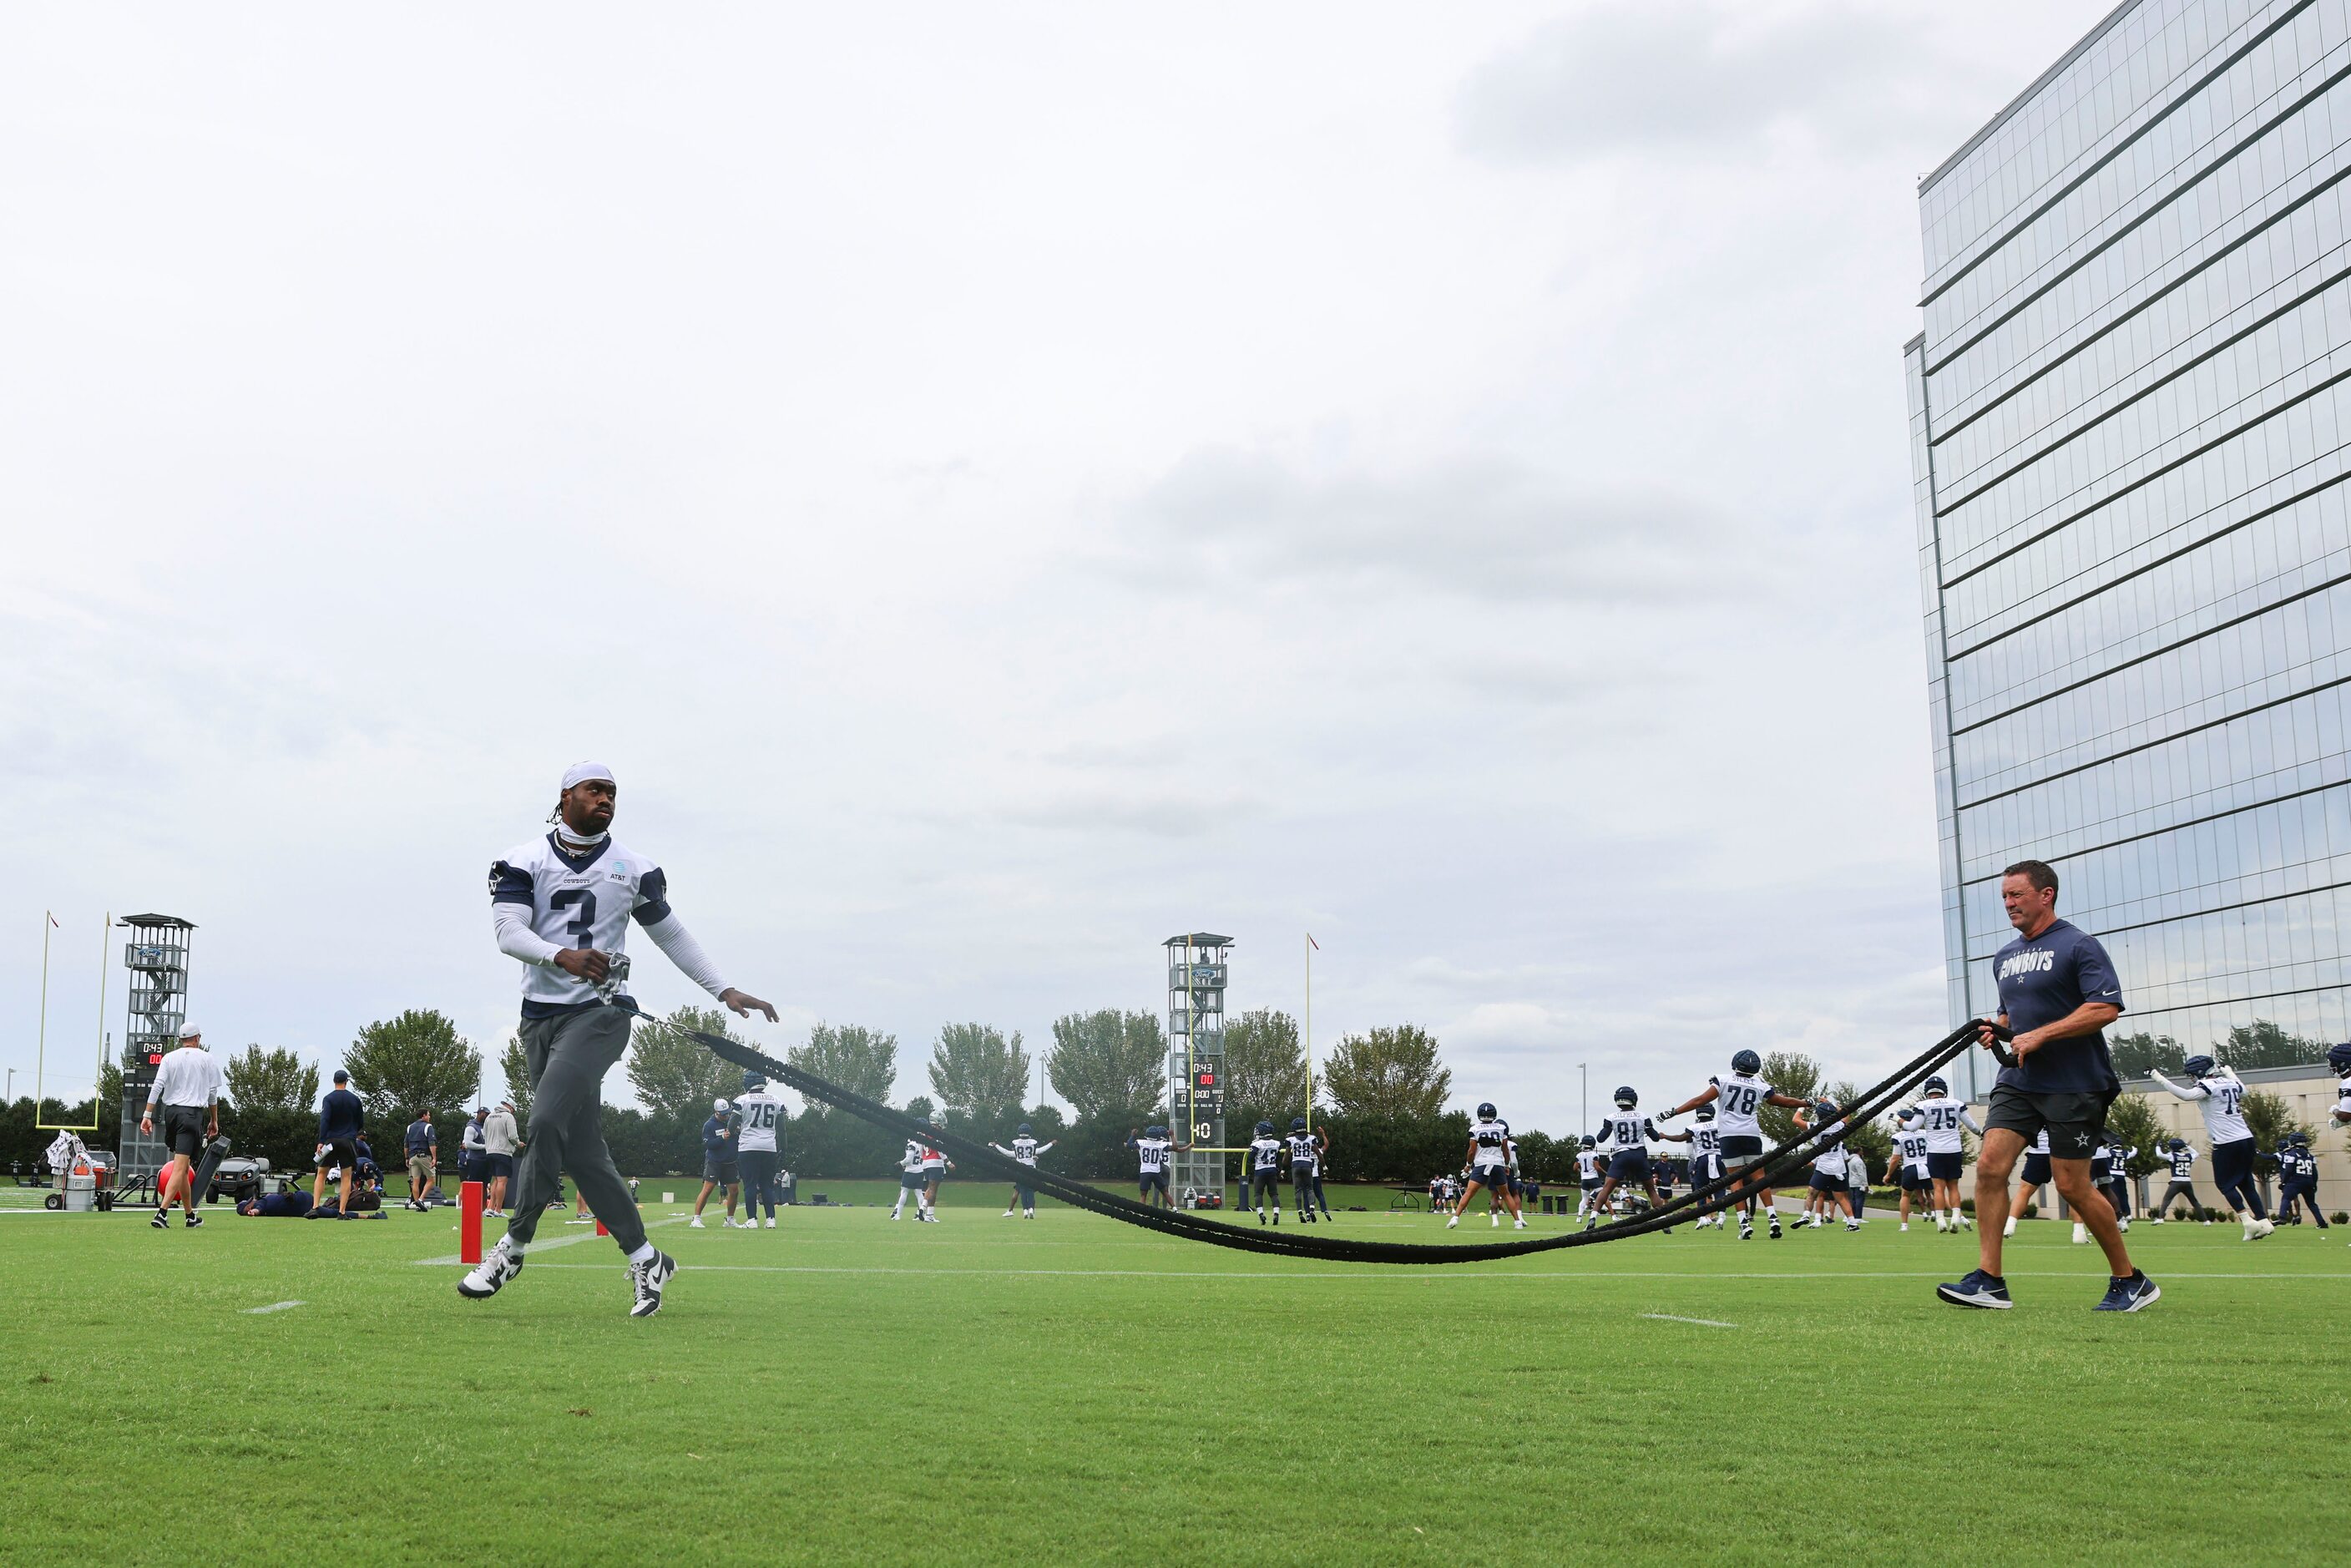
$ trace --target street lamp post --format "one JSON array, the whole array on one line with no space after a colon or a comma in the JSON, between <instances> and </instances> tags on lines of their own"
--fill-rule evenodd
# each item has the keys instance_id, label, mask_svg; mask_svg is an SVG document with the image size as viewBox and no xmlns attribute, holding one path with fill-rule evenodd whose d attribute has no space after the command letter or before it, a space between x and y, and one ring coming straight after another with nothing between
<instances>
[{"instance_id":1,"label":"street lamp post","mask_svg":"<svg viewBox=\"0 0 2351 1568\"><path fill-rule=\"evenodd\" d=\"M1582 1100L1583 1105L1582 1123L1583 1128L1588 1130L1592 1124L1589 1119L1588 1063L1579 1063L1579 1071L1582 1075Z\"/></svg>"}]
</instances>

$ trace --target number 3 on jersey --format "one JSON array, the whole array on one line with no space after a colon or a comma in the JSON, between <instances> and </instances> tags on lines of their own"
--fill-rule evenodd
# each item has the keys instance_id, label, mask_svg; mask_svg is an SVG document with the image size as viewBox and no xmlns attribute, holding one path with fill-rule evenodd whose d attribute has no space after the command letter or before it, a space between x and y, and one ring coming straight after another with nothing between
<instances>
[{"instance_id":1,"label":"number 3 on jersey","mask_svg":"<svg viewBox=\"0 0 2351 1568\"><path fill-rule=\"evenodd\" d=\"M548 900L550 910L561 910L576 904L580 905L580 915L563 928L580 939L573 946L585 949L592 946L597 906L594 893L582 887L558 891Z\"/></svg>"}]
</instances>

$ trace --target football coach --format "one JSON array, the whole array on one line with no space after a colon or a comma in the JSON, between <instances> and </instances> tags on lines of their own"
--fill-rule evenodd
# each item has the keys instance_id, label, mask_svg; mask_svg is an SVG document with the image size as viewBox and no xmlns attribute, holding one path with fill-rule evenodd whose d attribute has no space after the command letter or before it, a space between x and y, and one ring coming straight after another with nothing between
<instances>
[{"instance_id":1,"label":"football coach","mask_svg":"<svg viewBox=\"0 0 2351 1568\"><path fill-rule=\"evenodd\" d=\"M2059 878L2046 862L2026 859L2006 868L2001 883L2003 906L2016 935L1993 958L2001 1004L1999 1024L2011 1031L2011 1065L2001 1068L1992 1092L1977 1166L1976 1215L1980 1265L1960 1282L1938 1286L1939 1299L1962 1307L2005 1309L2012 1305L2001 1269L2011 1172L2022 1150L2047 1129L2053 1185L2104 1250L2110 1267L2110 1285L2095 1311L2136 1312L2158 1300L2160 1290L2130 1262L2113 1207L2090 1180L2090 1156L2103 1140L2106 1113L2121 1090L2102 1030L2123 1012L2123 994L2107 955L2097 939L2056 915ZM1990 1048L1997 1037L1987 1028L1981 1040Z\"/></svg>"}]
</instances>

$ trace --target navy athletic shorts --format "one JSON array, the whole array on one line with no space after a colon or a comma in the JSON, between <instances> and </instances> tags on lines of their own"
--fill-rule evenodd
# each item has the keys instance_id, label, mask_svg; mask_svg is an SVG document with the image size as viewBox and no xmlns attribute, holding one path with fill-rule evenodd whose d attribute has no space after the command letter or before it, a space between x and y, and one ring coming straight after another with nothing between
<instances>
[{"instance_id":1,"label":"navy athletic shorts","mask_svg":"<svg viewBox=\"0 0 2351 1568\"><path fill-rule=\"evenodd\" d=\"M1847 1190L1846 1183L1841 1175L1815 1170L1812 1174L1809 1186L1811 1191L1824 1195L1830 1195Z\"/></svg>"},{"instance_id":2,"label":"navy athletic shorts","mask_svg":"<svg viewBox=\"0 0 2351 1568\"><path fill-rule=\"evenodd\" d=\"M1630 1149L1614 1152L1609 1158L1608 1177L1618 1181L1630 1180L1644 1181L1649 1176L1651 1169L1648 1155L1646 1149Z\"/></svg>"},{"instance_id":3,"label":"navy athletic shorts","mask_svg":"<svg viewBox=\"0 0 2351 1568\"><path fill-rule=\"evenodd\" d=\"M1479 1166L1472 1168L1471 1180L1492 1191L1505 1191L1511 1186L1507 1166Z\"/></svg>"},{"instance_id":4,"label":"navy athletic shorts","mask_svg":"<svg viewBox=\"0 0 2351 1568\"><path fill-rule=\"evenodd\" d=\"M1930 1179L1957 1181L1962 1176L1964 1156L1962 1152L1950 1152L1947 1153L1930 1152L1928 1156L1928 1170Z\"/></svg>"},{"instance_id":5,"label":"navy athletic shorts","mask_svg":"<svg viewBox=\"0 0 2351 1568\"><path fill-rule=\"evenodd\" d=\"M1931 1178L1928 1170L1905 1165L1902 1171L1901 1186L1915 1191L1929 1189Z\"/></svg>"},{"instance_id":6,"label":"navy athletic shorts","mask_svg":"<svg viewBox=\"0 0 2351 1568\"><path fill-rule=\"evenodd\" d=\"M1169 1178L1165 1172L1146 1172L1140 1175L1139 1193L1146 1196L1155 1189L1162 1193L1170 1192Z\"/></svg>"},{"instance_id":7,"label":"navy athletic shorts","mask_svg":"<svg viewBox=\"0 0 2351 1568\"><path fill-rule=\"evenodd\" d=\"M1752 1163L1761 1158L1763 1151L1762 1139L1757 1135L1741 1134L1738 1135L1723 1135L1720 1139L1720 1152L1726 1165L1735 1167Z\"/></svg>"},{"instance_id":8,"label":"navy athletic shorts","mask_svg":"<svg viewBox=\"0 0 2351 1568\"><path fill-rule=\"evenodd\" d=\"M925 1186L925 1179L922 1171L902 1171L902 1190L921 1191Z\"/></svg>"},{"instance_id":9,"label":"navy athletic shorts","mask_svg":"<svg viewBox=\"0 0 2351 1568\"><path fill-rule=\"evenodd\" d=\"M1724 1174L1719 1156L1702 1156L1692 1163L1691 1176L1693 1186L1720 1178Z\"/></svg>"},{"instance_id":10,"label":"navy athletic shorts","mask_svg":"<svg viewBox=\"0 0 2351 1568\"><path fill-rule=\"evenodd\" d=\"M2241 1183L2249 1181L2253 1177L2256 1145L2253 1140L2249 1138L2214 1144L2211 1147L2211 1167L2213 1178L2226 1196Z\"/></svg>"},{"instance_id":11,"label":"navy athletic shorts","mask_svg":"<svg viewBox=\"0 0 2351 1568\"><path fill-rule=\"evenodd\" d=\"M2023 1184L2037 1187L2048 1185L2051 1178L2050 1155L2028 1152L2023 1155L2021 1174Z\"/></svg>"},{"instance_id":12,"label":"navy athletic shorts","mask_svg":"<svg viewBox=\"0 0 2351 1568\"><path fill-rule=\"evenodd\" d=\"M486 1153L483 1157L486 1180L505 1177L511 1181L515 1175L515 1157L512 1154L499 1153Z\"/></svg>"}]
</instances>

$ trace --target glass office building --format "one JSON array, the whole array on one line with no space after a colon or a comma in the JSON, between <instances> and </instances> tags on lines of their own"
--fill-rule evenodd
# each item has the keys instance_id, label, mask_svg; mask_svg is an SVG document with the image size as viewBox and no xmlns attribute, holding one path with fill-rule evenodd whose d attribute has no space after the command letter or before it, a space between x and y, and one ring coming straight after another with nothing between
<instances>
[{"instance_id":1,"label":"glass office building","mask_svg":"<svg viewBox=\"0 0 2351 1568\"><path fill-rule=\"evenodd\" d=\"M2025 856L2050 861L2062 874L2061 913L2106 942L2130 1008L2111 1036L2127 1074L2144 1055L2218 1048L2244 1067L2305 1059L2345 1038L2351 960L2351 0L2139 0L2121 6L1921 184L1924 331L1905 350L1938 810L1947 976L1952 1020L1995 1010L1990 957L2011 936L1998 896L2001 867ZM1969 1064L1978 1093L1989 1090L1989 1061Z\"/></svg>"}]
</instances>

